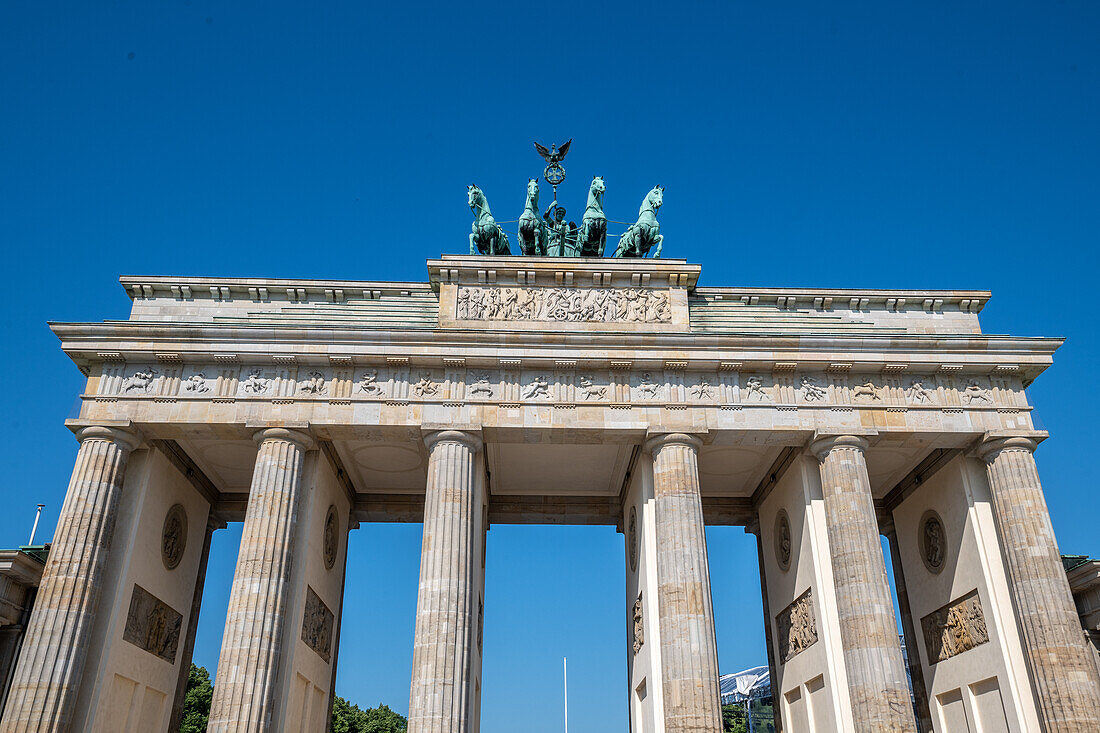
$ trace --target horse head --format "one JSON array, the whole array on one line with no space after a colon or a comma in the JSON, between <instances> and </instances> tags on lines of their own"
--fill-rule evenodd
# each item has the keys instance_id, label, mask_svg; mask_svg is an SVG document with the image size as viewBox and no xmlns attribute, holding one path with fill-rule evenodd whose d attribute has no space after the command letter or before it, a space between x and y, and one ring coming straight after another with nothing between
<instances>
[{"instance_id":1,"label":"horse head","mask_svg":"<svg viewBox=\"0 0 1100 733\"><path fill-rule=\"evenodd\" d=\"M484 196L481 190L476 185L472 184L468 186L468 204L472 209L476 207L481 209L484 200Z\"/></svg>"},{"instance_id":2,"label":"horse head","mask_svg":"<svg viewBox=\"0 0 1100 733\"><path fill-rule=\"evenodd\" d=\"M527 198L537 206L539 195L539 187L537 178L532 178L528 180L527 189Z\"/></svg>"},{"instance_id":3,"label":"horse head","mask_svg":"<svg viewBox=\"0 0 1100 733\"><path fill-rule=\"evenodd\" d=\"M654 212L655 212L663 205L663 195L664 187L660 186L655 186L647 196L647 200L651 205Z\"/></svg>"},{"instance_id":4,"label":"horse head","mask_svg":"<svg viewBox=\"0 0 1100 733\"><path fill-rule=\"evenodd\" d=\"M602 176L594 176L593 180L590 187L590 192L594 194L601 194L605 193L606 189Z\"/></svg>"}]
</instances>

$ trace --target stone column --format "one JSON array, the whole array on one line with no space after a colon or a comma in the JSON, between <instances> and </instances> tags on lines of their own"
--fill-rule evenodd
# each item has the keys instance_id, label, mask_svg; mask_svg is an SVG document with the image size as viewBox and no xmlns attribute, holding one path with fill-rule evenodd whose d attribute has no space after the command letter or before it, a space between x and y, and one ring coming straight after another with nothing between
<instances>
[{"instance_id":1,"label":"stone column","mask_svg":"<svg viewBox=\"0 0 1100 733\"><path fill-rule=\"evenodd\" d=\"M646 448L653 456L659 626L661 635L661 671L664 693L665 730L669 733L722 733L717 653L706 543L701 501L697 454L701 441L693 436L675 433L656 436L647 442Z\"/></svg>"},{"instance_id":2,"label":"stone column","mask_svg":"<svg viewBox=\"0 0 1100 733\"><path fill-rule=\"evenodd\" d=\"M313 447L313 441L305 433L281 428L268 428L257 432L255 438L259 445L247 507L238 559L232 587L215 683L208 730L212 733L259 733L270 730L279 684L277 668L288 615L287 600L293 555L291 543L298 520L304 453Z\"/></svg>"},{"instance_id":3,"label":"stone column","mask_svg":"<svg viewBox=\"0 0 1100 733\"><path fill-rule=\"evenodd\" d=\"M1008 573L1012 598L1036 697L1039 715L1046 730L1071 733L1100 730L1100 678L1089 654L1061 560L1033 455L1038 442L1030 437L988 434L977 452L986 462L995 520Z\"/></svg>"},{"instance_id":4,"label":"stone column","mask_svg":"<svg viewBox=\"0 0 1100 733\"><path fill-rule=\"evenodd\" d=\"M866 439L849 435L825 437L814 442L810 449L819 459L829 546L846 672L855 728L858 733L907 732L916 730L894 612L865 461Z\"/></svg>"},{"instance_id":5,"label":"stone column","mask_svg":"<svg viewBox=\"0 0 1100 733\"><path fill-rule=\"evenodd\" d=\"M90 636L109 559L112 536L122 491L127 456L140 440L134 433L119 428L85 427L76 434L81 444L43 576L0 729L6 733L61 733L69 729L84 670Z\"/></svg>"},{"instance_id":6,"label":"stone column","mask_svg":"<svg viewBox=\"0 0 1100 733\"><path fill-rule=\"evenodd\" d=\"M477 490L477 455L482 443L475 434L454 430L428 433L425 440L430 454L425 499L425 507L408 724L408 733L466 733L474 729L473 686L473 659L478 619L478 590L474 584L475 565L481 558L480 541L475 529L482 502Z\"/></svg>"}]
</instances>

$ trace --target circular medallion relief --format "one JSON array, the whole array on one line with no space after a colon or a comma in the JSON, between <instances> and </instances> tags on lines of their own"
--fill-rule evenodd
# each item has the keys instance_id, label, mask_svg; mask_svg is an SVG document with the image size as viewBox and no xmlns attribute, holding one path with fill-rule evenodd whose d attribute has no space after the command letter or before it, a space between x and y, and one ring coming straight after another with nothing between
<instances>
[{"instance_id":1,"label":"circular medallion relief","mask_svg":"<svg viewBox=\"0 0 1100 733\"><path fill-rule=\"evenodd\" d=\"M628 532L629 554L630 567L632 572L637 571L638 551L637 522L636 507L631 507L628 523Z\"/></svg>"},{"instance_id":2,"label":"circular medallion relief","mask_svg":"<svg viewBox=\"0 0 1100 733\"><path fill-rule=\"evenodd\" d=\"M792 548L792 543L791 530L789 518L785 510L781 509L776 516L775 529L775 550L776 560L780 568L785 571L789 569L791 560Z\"/></svg>"},{"instance_id":3,"label":"circular medallion relief","mask_svg":"<svg viewBox=\"0 0 1100 733\"><path fill-rule=\"evenodd\" d=\"M934 510L929 510L922 516L919 527L919 545L922 559L927 569L932 573L937 574L943 569L946 558L946 534L942 520Z\"/></svg>"},{"instance_id":4,"label":"circular medallion relief","mask_svg":"<svg viewBox=\"0 0 1100 733\"><path fill-rule=\"evenodd\" d=\"M327 569L332 569L335 563L338 547L338 515L335 505L330 505L325 521L322 547L324 563Z\"/></svg>"},{"instance_id":5,"label":"circular medallion relief","mask_svg":"<svg viewBox=\"0 0 1100 733\"><path fill-rule=\"evenodd\" d=\"M187 517L184 507L180 504L176 504L169 508L164 521L162 533L162 561L166 569L171 570L175 569L179 564L185 551L187 535Z\"/></svg>"}]
</instances>

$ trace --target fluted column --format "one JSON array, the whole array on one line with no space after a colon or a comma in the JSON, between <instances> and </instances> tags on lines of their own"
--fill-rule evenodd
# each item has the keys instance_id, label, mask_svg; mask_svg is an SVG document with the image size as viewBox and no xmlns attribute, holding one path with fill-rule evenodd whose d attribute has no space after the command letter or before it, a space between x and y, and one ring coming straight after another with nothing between
<instances>
[{"instance_id":1,"label":"fluted column","mask_svg":"<svg viewBox=\"0 0 1100 733\"><path fill-rule=\"evenodd\" d=\"M829 546L845 665L853 715L854 730L858 732L915 731L917 727L911 706L902 653L897 633L897 623L890 592L864 453L868 443L858 436L832 436L815 441L810 449L819 459Z\"/></svg>"},{"instance_id":2,"label":"fluted column","mask_svg":"<svg viewBox=\"0 0 1100 733\"><path fill-rule=\"evenodd\" d=\"M1039 715L1047 731L1079 733L1100 731L1100 678L1085 641L1060 556L1033 455L1037 442L1029 437L1017 436L1006 437L988 436L978 450L986 463L995 520L1011 585L1011 594L1038 705Z\"/></svg>"},{"instance_id":3,"label":"fluted column","mask_svg":"<svg viewBox=\"0 0 1100 733\"><path fill-rule=\"evenodd\" d=\"M476 638L478 592L474 582L475 563L480 561L479 538L475 536L476 518L481 509L481 498L477 495L476 456L482 442L475 434L454 430L429 433L424 440L430 453L425 499L425 508L408 724L408 733L465 733L473 729L472 687L473 683L473 655Z\"/></svg>"},{"instance_id":4,"label":"fluted column","mask_svg":"<svg viewBox=\"0 0 1100 733\"><path fill-rule=\"evenodd\" d=\"M699 483L698 452L701 441L693 436L676 433L656 436L645 447L653 455L658 601L665 729L669 733L720 733L722 729L717 652L707 552Z\"/></svg>"},{"instance_id":5,"label":"fluted column","mask_svg":"<svg viewBox=\"0 0 1100 733\"><path fill-rule=\"evenodd\" d=\"M281 428L259 430L255 437L259 444L218 665L208 730L213 733L240 732L258 733L270 730L278 688L277 669L288 611L287 599L292 568L292 540L298 520L304 453L313 447L313 441L305 433Z\"/></svg>"},{"instance_id":6,"label":"fluted column","mask_svg":"<svg viewBox=\"0 0 1100 733\"><path fill-rule=\"evenodd\" d=\"M110 546L122 490L127 456L140 440L134 433L116 428L86 427L77 432L80 446L10 692L0 729L6 733L61 733L69 730L82 677L91 631L110 554Z\"/></svg>"}]
</instances>

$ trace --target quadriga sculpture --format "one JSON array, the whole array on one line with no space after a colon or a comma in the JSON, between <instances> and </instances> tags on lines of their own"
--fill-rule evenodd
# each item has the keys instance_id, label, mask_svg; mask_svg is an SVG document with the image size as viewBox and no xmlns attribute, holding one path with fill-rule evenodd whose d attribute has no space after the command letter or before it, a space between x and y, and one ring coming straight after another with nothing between
<instances>
[{"instance_id":1,"label":"quadriga sculpture","mask_svg":"<svg viewBox=\"0 0 1100 733\"><path fill-rule=\"evenodd\" d=\"M586 207L579 230L580 257L599 257L603 255L606 244L607 228L607 220L603 210L603 196L606 190L603 178L597 175L591 182Z\"/></svg>"},{"instance_id":2,"label":"quadriga sculpture","mask_svg":"<svg viewBox=\"0 0 1100 733\"><path fill-rule=\"evenodd\" d=\"M531 178L527 185L527 196L524 210L518 221L518 237L521 254L532 256L545 256L547 252L547 240L544 222L538 212L539 187L537 179Z\"/></svg>"},{"instance_id":3,"label":"quadriga sculpture","mask_svg":"<svg viewBox=\"0 0 1100 733\"><path fill-rule=\"evenodd\" d=\"M660 233L660 225L656 218L656 214L663 202L663 187L655 186L646 196L640 208L637 221L629 227L621 237L613 257L645 257L654 246L654 258L659 258L662 249L663 237Z\"/></svg>"},{"instance_id":4,"label":"quadriga sculpture","mask_svg":"<svg viewBox=\"0 0 1100 733\"><path fill-rule=\"evenodd\" d=\"M468 204L474 215L474 220L470 237L470 254L505 255L510 255L508 238L502 229L496 222L490 211L485 195L476 185L471 184L468 188Z\"/></svg>"}]
</instances>

